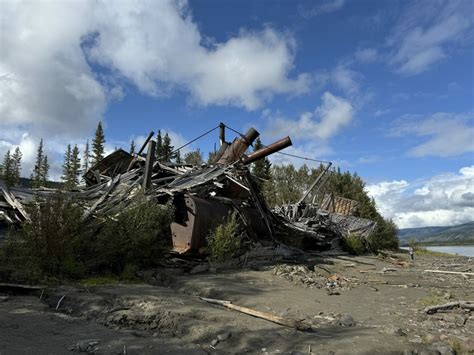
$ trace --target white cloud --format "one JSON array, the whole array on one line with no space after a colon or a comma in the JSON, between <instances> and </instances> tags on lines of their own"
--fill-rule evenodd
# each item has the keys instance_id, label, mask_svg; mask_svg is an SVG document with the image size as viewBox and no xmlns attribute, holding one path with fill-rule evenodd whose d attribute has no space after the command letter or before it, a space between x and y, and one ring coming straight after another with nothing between
<instances>
[{"instance_id":1,"label":"white cloud","mask_svg":"<svg viewBox=\"0 0 474 355\"><path fill-rule=\"evenodd\" d=\"M377 60L379 55L377 50L373 48L359 48L354 54L355 59L360 62L365 63L369 63L373 62Z\"/></svg>"},{"instance_id":2,"label":"white cloud","mask_svg":"<svg viewBox=\"0 0 474 355\"><path fill-rule=\"evenodd\" d=\"M306 7L300 6L299 11L300 15L305 18L309 18L313 17L327 13L331 13L339 10L343 8L345 0L323 0L318 2L318 4L312 7Z\"/></svg>"},{"instance_id":3,"label":"white cloud","mask_svg":"<svg viewBox=\"0 0 474 355\"><path fill-rule=\"evenodd\" d=\"M392 50L389 56L389 63L397 68L399 72L408 75L413 75L421 73L449 55L452 45L461 42L469 37L469 33L472 29L473 22L472 11L472 5L471 1L454 0L446 2L426 1L417 1L409 2L401 13L398 22L387 41Z\"/></svg>"},{"instance_id":4,"label":"white cloud","mask_svg":"<svg viewBox=\"0 0 474 355\"><path fill-rule=\"evenodd\" d=\"M369 185L366 188L370 196L374 198L382 214L386 217L392 218L397 225L401 228L432 226L454 225L472 221L474 214L474 166L460 168L458 173L441 174L430 178L411 182L403 181L387 181Z\"/></svg>"},{"instance_id":5,"label":"white cloud","mask_svg":"<svg viewBox=\"0 0 474 355\"><path fill-rule=\"evenodd\" d=\"M306 112L300 115L299 119L295 120L280 118L270 119L267 130L270 135L274 137L284 134L296 139L311 139L326 140L337 133L351 122L354 113L354 109L349 101L343 98L335 96L329 92L325 92L321 98L322 102L320 106L315 109L314 112Z\"/></svg>"},{"instance_id":6,"label":"white cloud","mask_svg":"<svg viewBox=\"0 0 474 355\"><path fill-rule=\"evenodd\" d=\"M397 126L392 130L392 134L400 136L405 135L411 135L419 137L428 137L425 141L413 147L409 150L409 154L416 157L429 156L439 156L444 157L455 156L474 151L474 128L473 123L474 117L474 113L454 114L450 113L438 112L426 118L422 118L418 115L407 115L401 118Z\"/></svg>"},{"instance_id":7,"label":"white cloud","mask_svg":"<svg viewBox=\"0 0 474 355\"><path fill-rule=\"evenodd\" d=\"M3 143L0 153L4 153L4 145L13 146L20 144L23 132L29 132L29 140L37 143L42 136L47 146L53 147L51 154L62 155L62 150L68 142L82 140L91 133L112 100L121 99L125 94L125 86L131 84L145 94L153 96L166 96L177 90L187 94L191 103L198 105L232 105L252 110L261 106L276 94L296 95L309 89L309 74L291 75L294 65L295 42L292 37L269 27L256 31L242 30L222 43L208 43L191 16L186 1L165 1L111 2L100 0L51 2L47 1L20 1L8 0L2 2L2 29L0 33L0 139ZM25 153L25 161L31 158Z\"/></svg>"}]
</instances>

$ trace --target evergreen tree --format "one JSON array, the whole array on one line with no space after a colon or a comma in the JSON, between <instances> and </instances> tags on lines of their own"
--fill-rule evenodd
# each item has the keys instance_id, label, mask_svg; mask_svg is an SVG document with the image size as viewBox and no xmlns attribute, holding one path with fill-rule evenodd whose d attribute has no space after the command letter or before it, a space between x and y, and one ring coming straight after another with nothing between
<instances>
[{"instance_id":1,"label":"evergreen tree","mask_svg":"<svg viewBox=\"0 0 474 355\"><path fill-rule=\"evenodd\" d=\"M176 164L182 164L182 161L180 151L178 150L175 154L175 160Z\"/></svg>"},{"instance_id":2,"label":"evergreen tree","mask_svg":"<svg viewBox=\"0 0 474 355\"><path fill-rule=\"evenodd\" d=\"M41 174L40 185L45 186L47 185L47 183L49 176L49 172L50 166L48 162L48 157L45 155L43 159L43 162L41 166Z\"/></svg>"},{"instance_id":3,"label":"evergreen tree","mask_svg":"<svg viewBox=\"0 0 474 355\"><path fill-rule=\"evenodd\" d=\"M99 122L96 130L94 139L92 143L92 147L93 157L92 165L94 165L104 158L104 148L105 138L101 122Z\"/></svg>"},{"instance_id":4,"label":"evergreen tree","mask_svg":"<svg viewBox=\"0 0 474 355\"><path fill-rule=\"evenodd\" d=\"M187 164L198 166L202 165L204 163L201 151L198 149L196 150L191 152L186 153L184 157L184 161L186 165Z\"/></svg>"},{"instance_id":5,"label":"evergreen tree","mask_svg":"<svg viewBox=\"0 0 474 355\"><path fill-rule=\"evenodd\" d=\"M135 144L134 140L131 141L130 150L130 154L134 154L135 152Z\"/></svg>"},{"instance_id":6,"label":"evergreen tree","mask_svg":"<svg viewBox=\"0 0 474 355\"><path fill-rule=\"evenodd\" d=\"M19 147L16 147L16 148L13 155L12 156L12 185L18 185L20 181L21 168L22 152L21 152Z\"/></svg>"},{"instance_id":7,"label":"evergreen tree","mask_svg":"<svg viewBox=\"0 0 474 355\"><path fill-rule=\"evenodd\" d=\"M271 164L268 158L266 157L258 160L253 163L252 173L257 177L256 181L259 186L262 187L264 181L270 179L270 170ZM261 142L260 138L257 138L254 145L254 151L260 150L264 147L262 143Z\"/></svg>"},{"instance_id":8,"label":"evergreen tree","mask_svg":"<svg viewBox=\"0 0 474 355\"><path fill-rule=\"evenodd\" d=\"M43 175L43 173L45 156L43 150L43 139L41 138L37 151L35 164L31 178L32 187L40 187L43 180L44 173Z\"/></svg>"},{"instance_id":9,"label":"evergreen tree","mask_svg":"<svg viewBox=\"0 0 474 355\"><path fill-rule=\"evenodd\" d=\"M12 168L12 158L10 152L10 150L8 150L5 155L3 160L1 174L0 178L5 182L7 186L12 186L14 181L14 176Z\"/></svg>"},{"instance_id":10,"label":"evergreen tree","mask_svg":"<svg viewBox=\"0 0 474 355\"><path fill-rule=\"evenodd\" d=\"M163 152L161 161L167 163L171 162L171 158L172 160L174 157L172 153L174 148L171 144L171 139L168 134L169 133L166 133L163 139L163 149L162 147Z\"/></svg>"},{"instance_id":11,"label":"evergreen tree","mask_svg":"<svg viewBox=\"0 0 474 355\"><path fill-rule=\"evenodd\" d=\"M62 168L62 174L61 178L65 184L65 186L67 189L72 187L71 180L71 146L72 145L68 144L64 157L64 162Z\"/></svg>"},{"instance_id":12,"label":"evergreen tree","mask_svg":"<svg viewBox=\"0 0 474 355\"><path fill-rule=\"evenodd\" d=\"M156 153L155 153L157 161L161 161L160 159L162 158L163 154L163 140L161 134L161 130L158 130L156 141Z\"/></svg>"},{"instance_id":13,"label":"evergreen tree","mask_svg":"<svg viewBox=\"0 0 474 355\"><path fill-rule=\"evenodd\" d=\"M83 155L83 167L84 173L88 171L90 166L90 155L89 140L87 140Z\"/></svg>"},{"instance_id":14,"label":"evergreen tree","mask_svg":"<svg viewBox=\"0 0 474 355\"><path fill-rule=\"evenodd\" d=\"M79 184L79 181L81 162L79 149L76 144L73 149L72 148L70 163L71 170L70 179L72 183L72 186L75 187Z\"/></svg>"},{"instance_id":15,"label":"evergreen tree","mask_svg":"<svg viewBox=\"0 0 474 355\"><path fill-rule=\"evenodd\" d=\"M217 156L217 152L215 149L213 152L209 152L208 155L207 164L212 164Z\"/></svg>"}]
</instances>

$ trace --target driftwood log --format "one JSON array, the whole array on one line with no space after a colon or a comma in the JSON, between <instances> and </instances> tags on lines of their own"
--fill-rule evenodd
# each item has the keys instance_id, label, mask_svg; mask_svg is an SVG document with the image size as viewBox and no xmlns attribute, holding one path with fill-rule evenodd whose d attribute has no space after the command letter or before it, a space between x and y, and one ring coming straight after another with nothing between
<instances>
[{"instance_id":1,"label":"driftwood log","mask_svg":"<svg viewBox=\"0 0 474 355\"><path fill-rule=\"evenodd\" d=\"M456 302L452 302L440 305L433 306L425 308L425 310L424 310L427 314L431 314L435 313L440 310L445 310L452 309L457 307L470 310L474 310L474 302L468 301L458 301Z\"/></svg>"},{"instance_id":2,"label":"driftwood log","mask_svg":"<svg viewBox=\"0 0 474 355\"><path fill-rule=\"evenodd\" d=\"M280 317L248 308L232 304L230 301L220 300L200 297L200 299L209 303L223 306L230 309L259 318L278 324L299 330L306 331L311 329L311 325L302 321Z\"/></svg>"},{"instance_id":3,"label":"driftwood log","mask_svg":"<svg viewBox=\"0 0 474 355\"><path fill-rule=\"evenodd\" d=\"M452 271L434 270L424 270L423 272L433 273L450 274L472 276L474 276L474 273L470 272L460 272Z\"/></svg>"}]
</instances>

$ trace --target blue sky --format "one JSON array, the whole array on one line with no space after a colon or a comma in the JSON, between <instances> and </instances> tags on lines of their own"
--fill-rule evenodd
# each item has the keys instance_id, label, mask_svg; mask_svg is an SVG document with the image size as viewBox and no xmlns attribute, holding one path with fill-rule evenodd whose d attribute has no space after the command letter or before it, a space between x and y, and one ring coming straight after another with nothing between
<instances>
[{"instance_id":1,"label":"blue sky","mask_svg":"<svg viewBox=\"0 0 474 355\"><path fill-rule=\"evenodd\" d=\"M242 131L253 125L260 131L263 142L268 143L289 134L294 144L287 152L334 162L345 170L355 171L367 181L367 188L384 214L403 227L464 223L473 219L474 211L474 88L473 50L474 26L472 1L357 1L333 0L309 1L143 1L136 2L74 1L58 3L42 1L2 1L0 47L0 154L19 145L24 153L24 175L29 175L37 142L42 136L53 163L52 176L58 178L63 151L68 143L83 145L100 119L105 124L108 150L118 146L128 148L131 138L141 142L150 130L167 130L177 146L222 122ZM209 152L217 141L217 135L207 137L194 146ZM275 154L273 162L300 165L305 162Z\"/></svg>"}]
</instances>

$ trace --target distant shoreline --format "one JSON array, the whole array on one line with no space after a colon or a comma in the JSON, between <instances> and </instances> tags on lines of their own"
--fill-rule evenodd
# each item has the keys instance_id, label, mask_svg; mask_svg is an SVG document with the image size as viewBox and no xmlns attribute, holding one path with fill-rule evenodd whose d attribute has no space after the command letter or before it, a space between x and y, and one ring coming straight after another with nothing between
<instances>
[{"instance_id":1,"label":"distant shoreline","mask_svg":"<svg viewBox=\"0 0 474 355\"><path fill-rule=\"evenodd\" d=\"M418 242L414 241L417 246L474 246L474 240L468 240L466 241L456 241L436 242ZM406 247L410 246L408 242L400 242L400 247Z\"/></svg>"}]
</instances>

